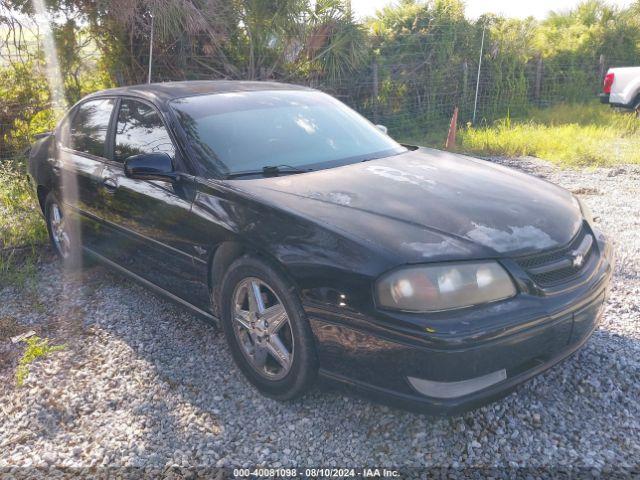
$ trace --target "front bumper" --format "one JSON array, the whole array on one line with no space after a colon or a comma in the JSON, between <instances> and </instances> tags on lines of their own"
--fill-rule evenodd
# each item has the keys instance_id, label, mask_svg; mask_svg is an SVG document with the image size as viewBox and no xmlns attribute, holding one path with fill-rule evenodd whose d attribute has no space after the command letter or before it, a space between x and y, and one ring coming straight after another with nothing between
<instances>
[{"instance_id":1,"label":"front bumper","mask_svg":"<svg viewBox=\"0 0 640 480\"><path fill-rule=\"evenodd\" d=\"M494 328L490 331L432 333L418 332L411 334L405 329L395 329L379 319L368 317L360 312L340 312L333 308L305 305L317 342L322 376L326 379L367 392L369 396L406 408L435 413L455 413L477 407L509 393L519 384L551 367L572 354L584 344L598 325L612 272L612 250L601 245L601 255L588 280L578 288L547 297L513 299L480 311L472 322L492 324ZM468 312L465 319L471 318Z\"/></svg>"}]
</instances>

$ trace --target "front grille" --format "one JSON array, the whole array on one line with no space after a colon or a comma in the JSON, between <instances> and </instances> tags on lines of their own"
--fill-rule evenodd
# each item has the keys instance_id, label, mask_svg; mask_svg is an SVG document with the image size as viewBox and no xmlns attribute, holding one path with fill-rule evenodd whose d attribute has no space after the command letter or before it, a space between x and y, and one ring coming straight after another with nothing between
<instances>
[{"instance_id":1,"label":"front grille","mask_svg":"<svg viewBox=\"0 0 640 480\"><path fill-rule=\"evenodd\" d=\"M583 227L569 244L559 249L530 256L517 258L515 260L530 276L535 283L543 287L555 286L570 281L579 275L588 264L595 249L595 241L592 235ZM574 261L579 255L583 261L578 264Z\"/></svg>"}]
</instances>

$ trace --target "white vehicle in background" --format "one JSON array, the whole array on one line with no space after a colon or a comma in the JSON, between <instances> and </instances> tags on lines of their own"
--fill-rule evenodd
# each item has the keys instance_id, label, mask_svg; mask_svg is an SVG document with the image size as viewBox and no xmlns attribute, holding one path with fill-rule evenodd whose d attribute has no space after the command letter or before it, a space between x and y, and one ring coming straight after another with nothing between
<instances>
[{"instance_id":1,"label":"white vehicle in background","mask_svg":"<svg viewBox=\"0 0 640 480\"><path fill-rule=\"evenodd\" d=\"M613 107L635 110L638 115L640 115L640 67L623 67L619 68L613 68L609 69L604 79L603 87L603 91L600 95L601 103L607 103Z\"/></svg>"}]
</instances>

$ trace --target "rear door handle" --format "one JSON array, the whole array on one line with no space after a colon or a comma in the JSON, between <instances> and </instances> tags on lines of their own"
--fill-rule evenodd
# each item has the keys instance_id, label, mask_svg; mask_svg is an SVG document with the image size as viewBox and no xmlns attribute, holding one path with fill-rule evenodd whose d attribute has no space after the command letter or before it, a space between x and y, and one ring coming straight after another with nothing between
<instances>
[{"instance_id":1,"label":"rear door handle","mask_svg":"<svg viewBox=\"0 0 640 480\"><path fill-rule=\"evenodd\" d=\"M117 183L115 179L111 177L108 177L104 178L102 183L103 183L104 188L111 193L115 192L116 191L118 187Z\"/></svg>"}]
</instances>

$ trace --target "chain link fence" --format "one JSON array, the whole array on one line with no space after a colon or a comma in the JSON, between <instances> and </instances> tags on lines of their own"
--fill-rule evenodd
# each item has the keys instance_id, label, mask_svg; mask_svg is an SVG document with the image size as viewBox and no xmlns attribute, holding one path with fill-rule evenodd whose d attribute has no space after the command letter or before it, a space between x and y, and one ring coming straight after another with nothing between
<instances>
[{"instance_id":1,"label":"chain link fence","mask_svg":"<svg viewBox=\"0 0 640 480\"><path fill-rule=\"evenodd\" d=\"M433 129L446 129L455 107L459 108L459 121L464 124L476 117L476 124L487 124L506 117L517 119L525 118L532 107L548 107L559 103L593 101L601 90L602 80L608 68L640 65L640 59L633 55L625 57L610 57L595 51L589 54L567 55L546 59L539 55L526 61L489 39L483 46L481 37L473 32L453 38L449 34L437 35L406 35L386 48L379 48L370 62L338 81L330 81L322 78L293 76L272 80L304 84L330 93L355 109L375 123L387 125L391 134L401 137L419 138ZM179 55L179 68L165 68L161 65L152 65L152 81L162 81L193 79L213 79L221 78L207 69L207 57L187 52ZM442 48L454 52L449 58L438 58L437 50ZM456 45L466 45L464 55L456 51ZM144 63L149 61L149 56L142 56Z\"/></svg>"}]
</instances>

